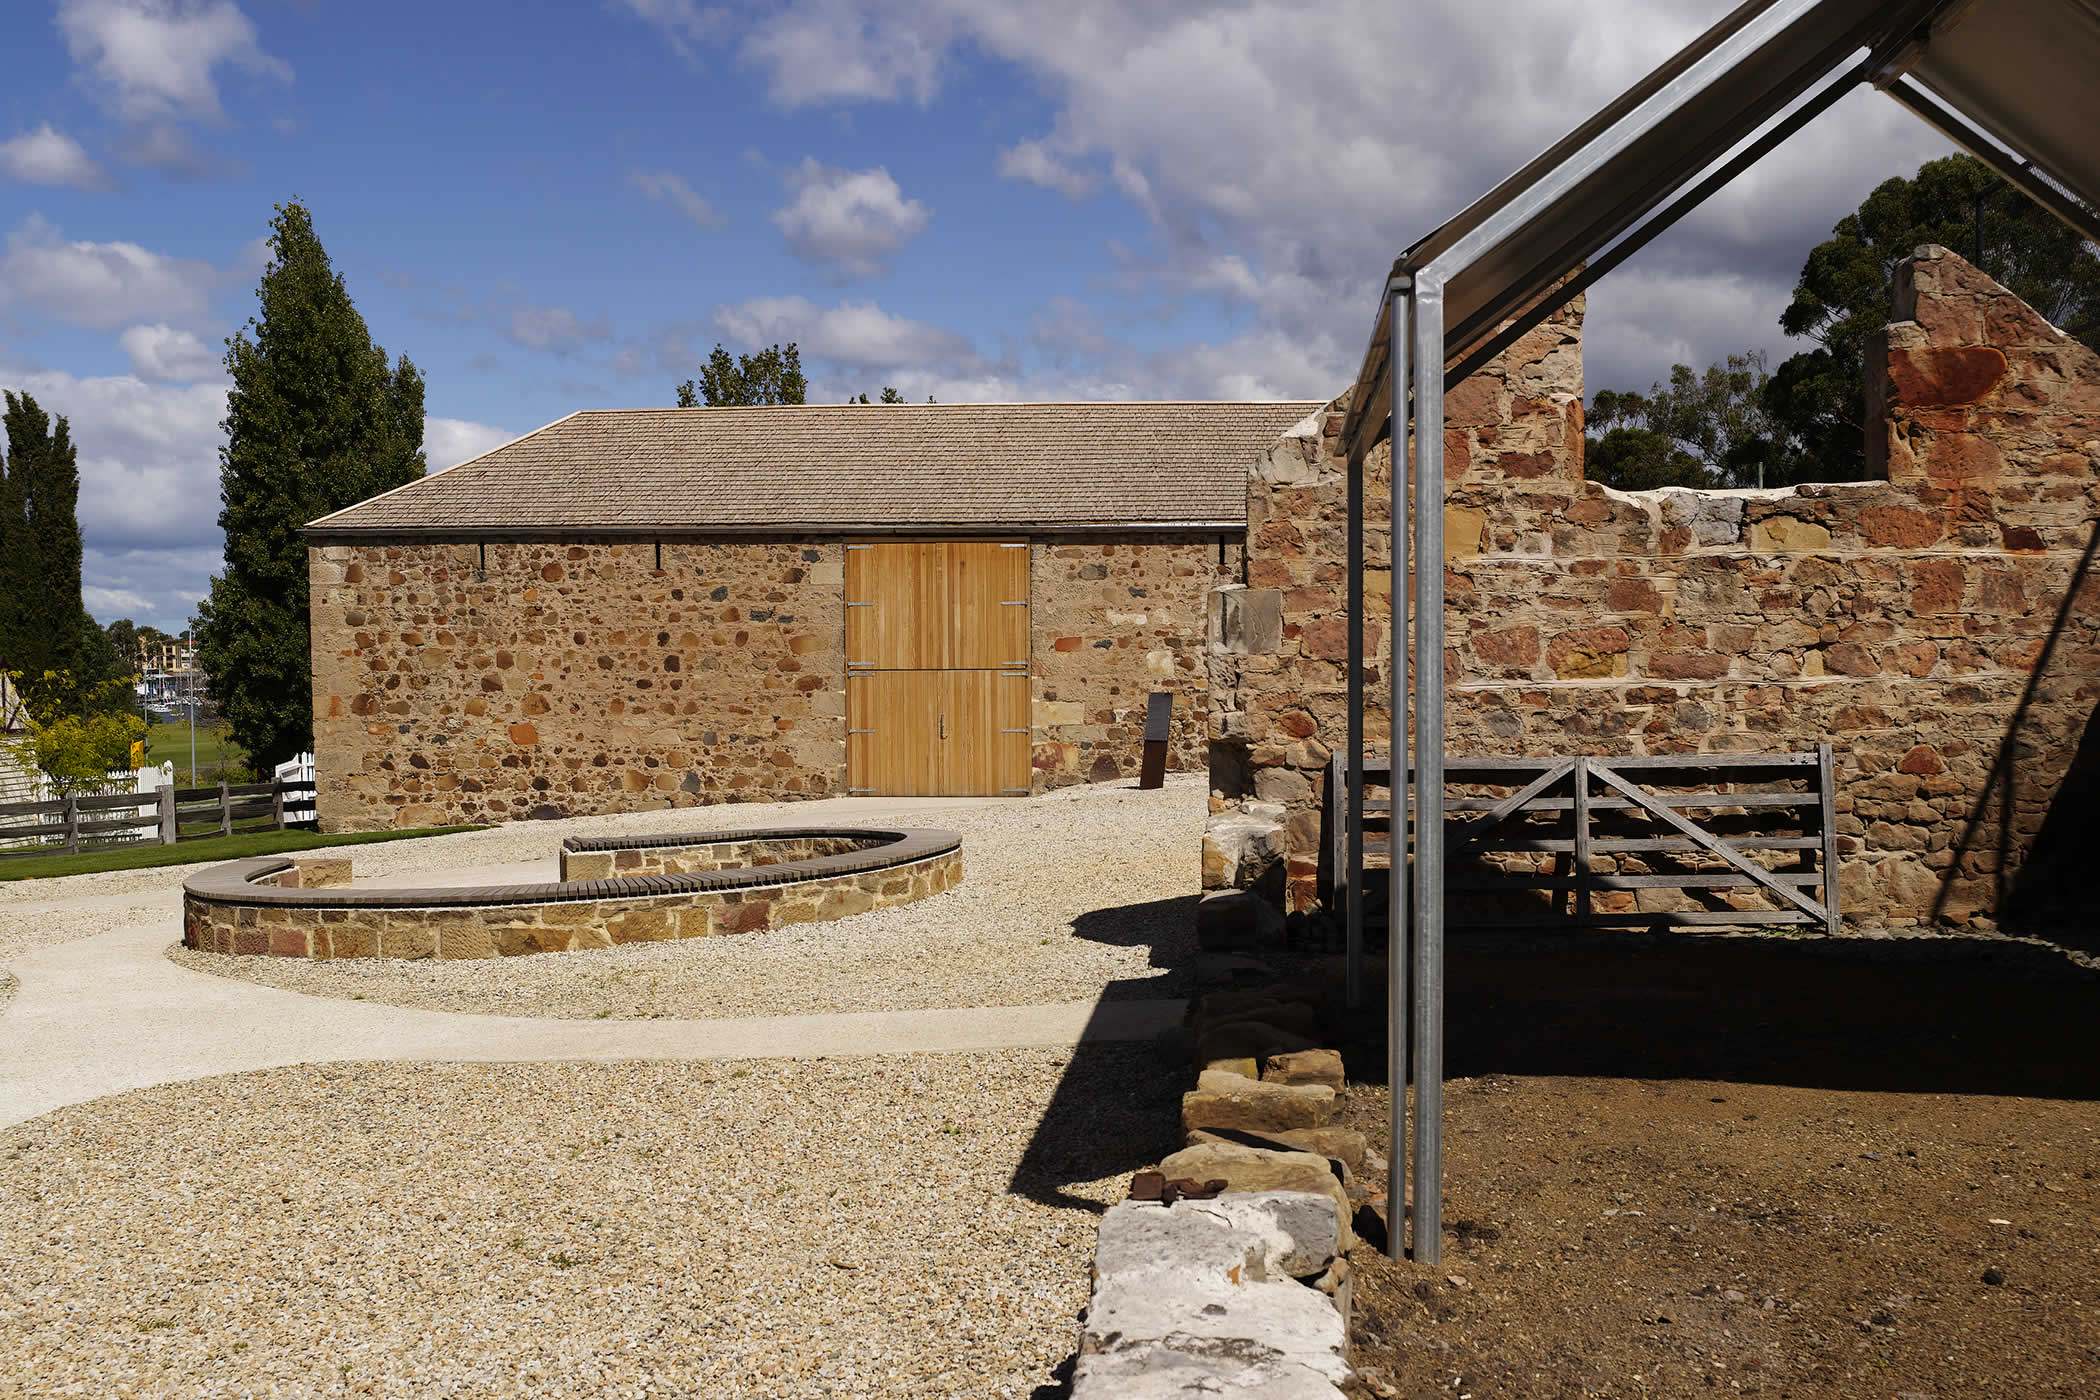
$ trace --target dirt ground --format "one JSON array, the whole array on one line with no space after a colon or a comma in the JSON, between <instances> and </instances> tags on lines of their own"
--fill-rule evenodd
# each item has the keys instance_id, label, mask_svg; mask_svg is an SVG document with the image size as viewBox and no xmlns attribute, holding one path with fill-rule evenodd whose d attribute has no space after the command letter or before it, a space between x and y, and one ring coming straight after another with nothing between
<instances>
[{"instance_id":1,"label":"dirt ground","mask_svg":"<svg viewBox=\"0 0 2100 1400\"><path fill-rule=\"evenodd\" d=\"M1356 1250L1355 1397L1615 1397L1738 1394L1842 1400L2100 1395L2100 1056L2094 1056L2100 977L2034 948L1958 938L1933 947L1773 940L1593 942L1549 950L1452 947L1444 1259L1432 1268ZM1383 1082L1353 1083L1348 1120L1381 1142L1389 1100ZM1351 1065L1378 1082L1376 1046Z\"/></svg>"}]
</instances>

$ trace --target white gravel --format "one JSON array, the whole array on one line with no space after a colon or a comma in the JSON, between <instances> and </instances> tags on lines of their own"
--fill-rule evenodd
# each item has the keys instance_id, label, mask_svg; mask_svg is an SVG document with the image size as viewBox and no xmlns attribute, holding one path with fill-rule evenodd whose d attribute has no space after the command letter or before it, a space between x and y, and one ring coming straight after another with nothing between
<instances>
[{"instance_id":1,"label":"white gravel","mask_svg":"<svg viewBox=\"0 0 2100 1400\"><path fill-rule=\"evenodd\" d=\"M0 1133L0 1395L56 1396L1029 1397L1075 1347L1098 1205L1121 1196L1129 1171L1173 1148L1173 1086L1139 1046L1064 1051L704 1064L296 1067L133 1092L62 1110ZM1056 1160L1092 1144L1114 1144L1108 1154ZM1054 1151L1028 1151L1040 1123Z\"/></svg>"},{"instance_id":2,"label":"white gravel","mask_svg":"<svg viewBox=\"0 0 2100 1400\"><path fill-rule=\"evenodd\" d=\"M446 1011L567 1018L704 1018L839 1011L1037 1004L1109 997L1161 997L1187 994L1184 968L1191 958L1206 789L1201 775L1181 775L1160 791L1138 792L1126 782L1068 789L1027 801L912 814L908 824L954 829L963 835L963 884L950 894L842 920L751 934L484 961L355 960L328 962L217 955L172 947L170 956L186 967L311 994ZM393 876L548 855L570 827L635 831L737 827L811 819L789 806L711 808L581 823L533 824L427 842L394 843L351 851L359 875Z\"/></svg>"}]
</instances>

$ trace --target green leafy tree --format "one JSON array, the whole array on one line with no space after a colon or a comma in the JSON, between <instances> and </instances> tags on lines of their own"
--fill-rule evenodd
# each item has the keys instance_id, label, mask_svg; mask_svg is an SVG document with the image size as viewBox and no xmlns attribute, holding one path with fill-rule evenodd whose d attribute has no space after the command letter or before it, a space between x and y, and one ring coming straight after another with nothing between
<instances>
[{"instance_id":1,"label":"green leafy tree","mask_svg":"<svg viewBox=\"0 0 2100 1400\"><path fill-rule=\"evenodd\" d=\"M875 401L881 404L904 404L906 400L900 391L890 386L885 386L881 389L879 399ZM849 405L866 405L871 402L867 394L864 392L856 397L846 400ZM933 404L934 400L930 395L926 401Z\"/></svg>"},{"instance_id":2,"label":"green leafy tree","mask_svg":"<svg viewBox=\"0 0 2100 1400\"><path fill-rule=\"evenodd\" d=\"M12 673L9 677L21 699L25 733L9 742L19 761L39 769L59 796L70 795L116 771L130 770L133 744L144 740L148 729L143 720L126 709L130 686L124 678L85 683L68 671L46 671L39 674Z\"/></svg>"},{"instance_id":3,"label":"green leafy tree","mask_svg":"<svg viewBox=\"0 0 2100 1400\"><path fill-rule=\"evenodd\" d=\"M79 486L76 451L65 417L51 418L29 394L5 393L6 488L0 495L0 544L6 552L0 575L7 601L0 603L0 656L10 668L36 676L45 671L78 672L91 656L97 664L103 659L87 634L101 635L81 602L82 538L76 515Z\"/></svg>"},{"instance_id":4,"label":"green leafy tree","mask_svg":"<svg viewBox=\"0 0 2100 1400\"><path fill-rule=\"evenodd\" d=\"M110 623L103 629L111 649L121 663L136 672L140 666L138 629L131 619L121 618Z\"/></svg>"},{"instance_id":5,"label":"green leafy tree","mask_svg":"<svg viewBox=\"0 0 2100 1400\"><path fill-rule=\"evenodd\" d=\"M0 671L26 668L34 658L25 649L34 599L41 595L36 576L35 548L28 526L26 491L27 463L8 463L4 446L0 444Z\"/></svg>"},{"instance_id":6,"label":"green leafy tree","mask_svg":"<svg viewBox=\"0 0 2100 1400\"><path fill-rule=\"evenodd\" d=\"M1645 427L1614 427L1599 437L1586 439L1585 477L1622 490L1632 491L1677 486L1701 489L1719 484L1702 463L1665 434Z\"/></svg>"},{"instance_id":7,"label":"green leafy tree","mask_svg":"<svg viewBox=\"0 0 2100 1400\"><path fill-rule=\"evenodd\" d=\"M801 368L798 345L790 343L733 358L718 342L697 381L689 379L677 386L678 407L714 407L805 403L808 382Z\"/></svg>"},{"instance_id":8,"label":"green leafy tree","mask_svg":"<svg viewBox=\"0 0 2100 1400\"><path fill-rule=\"evenodd\" d=\"M257 288L261 314L227 342L226 366L232 378L219 463L227 571L214 579L196 626L197 647L210 698L259 772L312 746L312 715L307 552L300 530L307 522L423 476L423 377L406 355L391 365L370 334L314 231L309 211L297 201L278 206L272 225L272 257Z\"/></svg>"},{"instance_id":9,"label":"green leafy tree","mask_svg":"<svg viewBox=\"0 0 2100 1400\"><path fill-rule=\"evenodd\" d=\"M1674 452L1636 437L1621 438L1616 450L1604 450L1596 470L1585 470L1594 480L1620 463L1639 464L1644 474L1695 477L1674 455L1683 454L1700 468L1707 485L1748 484L1767 455L1773 427L1762 397L1767 375L1762 351L1731 356L1700 374L1683 364L1673 365L1668 383L1656 383L1648 394L1602 390L1595 397L1587 419L1590 427L1652 433L1674 448ZM1697 485L1697 479L1674 480L1651 483Z\"/></svg>"},{"instance_id":10,"label":"green leafy tree","mask_svg":"<svg viewBox=\"0 0 2100 1400\"><path fill-rule=\"evenodd\" d=\"M1835 226L1832 237L1811 249L1780 325L1788 335L1811 337L1818 345L1781 363L1765 390L1766 407L1793 451L1781 469L1787 479L1855 480L1864 470L1864 390L1866 342L1891 318L1891 285L1896 267L1923 243L1947 246L1974 262L2070 335L2100 350L2100 255L2064 224L2001 181L1980 161L1965 154L1927 162L1912 178L1891 177Z\"/></svg>"}]
</instances>

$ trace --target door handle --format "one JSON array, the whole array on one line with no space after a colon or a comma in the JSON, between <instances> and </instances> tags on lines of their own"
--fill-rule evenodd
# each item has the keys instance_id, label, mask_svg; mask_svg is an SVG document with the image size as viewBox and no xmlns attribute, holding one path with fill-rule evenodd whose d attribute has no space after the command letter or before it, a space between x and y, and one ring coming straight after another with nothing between
<instances>
[{"instance_id":1,"label":"door handle","mask_svg":"<svg viewBox=\"0 0 2100 1400\"><path fill-rule=\"evenodd\" d=\"M944 741L946 737L945 724L945 712L940 712L938 720L938 737Z\"/></svg>"}]
</instances>

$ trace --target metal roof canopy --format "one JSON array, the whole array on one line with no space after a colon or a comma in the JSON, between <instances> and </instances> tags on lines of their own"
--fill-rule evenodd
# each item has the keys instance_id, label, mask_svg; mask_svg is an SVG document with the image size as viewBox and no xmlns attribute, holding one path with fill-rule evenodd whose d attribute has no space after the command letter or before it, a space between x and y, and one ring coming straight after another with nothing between
<instances>
[{"instance_id":1,"label":"metal roof canopy","mask_svg":"<svg viewBox=\"0 0 2100 1400\"><path fill-rule=\"evenodd\" d=\"M1392 570L1403 599L1393 610L1390 753L1395 755L1389 995L1390 1159L1401 1163L1409 1053L1415 1073L1413 1255L1433 1264L1441 1252L1441 1100L1443 1017L1443 571L1407 569L1409 535L1415 559L1442 559L1443 384L1474 371L1863 81L1884 89L2090 240L2100 234L2100 0L1750 0L1567 137L1398 258L1388 279L1341 437L1351 463L1350 599L1361 597L1361 461L1392 424L1394 404L1413 425L1414 470L1392 472ZM1362 998L1362 640L1350 629L1348 994ZM1388 1249L1398 1256L1408 1212L1394 1208ZM1410 788L1414 789L1413 865L1403 857ZM1407 725L1410 672L1417 672L1412 750ZM1412 751L1412 781L1398 758ZM1418 616L1410 649L1406 620ZM1406 1199L1396 1179L1388 1199Z\"/></svg>"}]
</instances>

